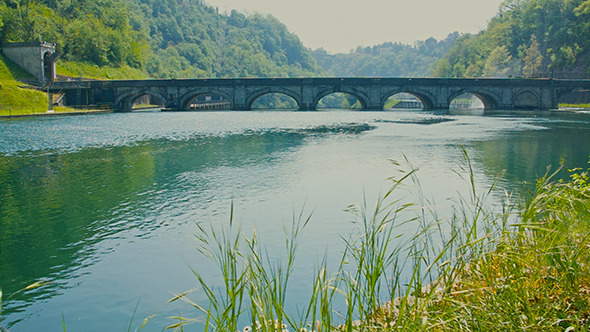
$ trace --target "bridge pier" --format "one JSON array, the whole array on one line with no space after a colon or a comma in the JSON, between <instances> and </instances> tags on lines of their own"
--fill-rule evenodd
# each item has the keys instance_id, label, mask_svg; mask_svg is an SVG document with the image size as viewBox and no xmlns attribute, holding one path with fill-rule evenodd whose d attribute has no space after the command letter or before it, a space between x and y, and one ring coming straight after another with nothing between
<instances>
[{"instance_id":1,"label":"bridge pier","mask_svg":"<svg viewBox=\"0 0 590 332\"><path fill-rule=\"evenodd\" d=\"M304 104L300 106L298 110L301 111L315 111L318 109L312 104Z\"/></svg>"},{"instance_id":2,"label":"bridge pier","mask_svg":"<svg viewBox=\"0 0 590 332\"><path fill-rule=\"evenodd\" d=\"M379 104L369 104L362 110L371 111L382 111L383 109L383 105Z\"/></svg>"},{"instance_id":3,"label":"bridge pier","mask_svg":"<svg viewBox=\"0 0 590 332\"><path fill-rule=\"evenodd\" d=\"M243 83L243 79L237 79L233 81L235 85L233 93L234 94L233 99L233 103L232 107L234 110L241 111L245 111L249 110L249 105L247 105L246 96L246 87Z\"/></svg>"},{"instance_id":4,"label":"bridge pier","mask_svg":"<svg viewBox=\"0 0 590 332\"><path fill-rule=\"evenodd\" d=\"M314 111L318 108L314 101L314 95L313 80L309 79L305 79L307 80L303 80L304 85L301 88L301 100L299 106L299 110L304 111Z\"/></svg>"}]
</instances>

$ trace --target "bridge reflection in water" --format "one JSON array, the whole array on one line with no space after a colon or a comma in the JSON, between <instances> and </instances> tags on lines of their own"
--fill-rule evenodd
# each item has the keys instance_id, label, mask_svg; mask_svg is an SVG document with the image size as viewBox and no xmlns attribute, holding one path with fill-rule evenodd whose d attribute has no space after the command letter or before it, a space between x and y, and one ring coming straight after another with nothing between
<instances>
[{"instance_id":1,"label":"bridge reflection in water","mask_svg":"<svg viewBox=\"0 0 590 332\"><path fill-rule=\"evenodd\" d=\"M559 97L577 90L590 88L590 80L530 79L505 79L483 78L476 79L456 78L240 78L236 79L128 80L56 82L48 89L53 93L64 93L64 105L79 107L95 107L110 108L119 112L131 111L134 101L141 96L150 95L161 101L162 105L169 110L190 110L195 100L203 96L214 95L222 97L227 106L234 110L251 110L254 102L259 98L268 94L284 94L294 99L300 110L316 110L319 100L328 95L335 93L347 93L357 98L364 110L382 110L389 97L401 93L407 93L416 97L422 104L424 109L448 109L455 98L465 94L472 94L481 100L486 110L502 109L506 110L523 109L535 109L544 110L557 108Z\"/></svg>"}]
</instances>

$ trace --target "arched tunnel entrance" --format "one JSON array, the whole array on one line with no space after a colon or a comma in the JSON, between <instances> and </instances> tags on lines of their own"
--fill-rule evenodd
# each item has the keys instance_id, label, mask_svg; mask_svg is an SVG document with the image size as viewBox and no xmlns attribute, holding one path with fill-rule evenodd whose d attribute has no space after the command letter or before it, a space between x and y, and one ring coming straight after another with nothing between
<instances>
[{"instance_id":1,"label":"arched tunnel entrance","mask_svg":"<svg viewBox=\"0 0 590 332\"><path fill-rule=\"evenodd\" d=\"M43 58L43 80L47 83L54 82L56 78L55 62L58 58L59 54L48 51L44 53Z\"/></svg>"}]
</instances>

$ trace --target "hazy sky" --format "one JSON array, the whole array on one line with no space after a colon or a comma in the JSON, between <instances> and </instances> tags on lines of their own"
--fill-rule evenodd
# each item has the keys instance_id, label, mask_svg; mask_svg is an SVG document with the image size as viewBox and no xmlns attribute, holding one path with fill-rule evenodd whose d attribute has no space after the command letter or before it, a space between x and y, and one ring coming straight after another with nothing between
<instances>
[{"instance_id":1,"label":"hazy sky","mask_svg":"<svg viewBox=\"0 0 590 332\"><path fill-rule=\"evenodd\" d=\"M305 46L313 49L323 47L330 53L346 52L358 46L370 46L388 41L409 43L433 37L439 40L444 38L453 31L476 33L485 28L488 22L497 12L502 0L205 0L210 4L219 8L220 12L228 12L235 8L246 13L258 12L265 14L269 13L276 17L287 26L289 30L297 34Z\"/></svg>"}]
</instances>

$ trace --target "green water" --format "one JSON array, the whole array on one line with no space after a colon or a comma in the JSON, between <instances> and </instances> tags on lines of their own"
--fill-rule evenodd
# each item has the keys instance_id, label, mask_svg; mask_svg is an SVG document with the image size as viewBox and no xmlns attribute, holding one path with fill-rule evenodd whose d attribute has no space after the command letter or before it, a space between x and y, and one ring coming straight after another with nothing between
<instances>
[{"instance_id":1,"label":"green water","mask_svg":"<svg viewBox=\"0 0 590 332\"><path fill-rule=\"evenodd\" d=\"M155 331L173 323L169 315L199 316L186 305L165 303L175 294L193 288L198 284L189 267L217 280L210 263L196 252L195 223L226 224L231 204L235 207L235 217L247 231L255 228L272 253L283 248L283 225L302 209L313 216L304 238L288 301L295 306L311 286L314 264L326 251L336 260L341 246L339 236L351 232L353 217L345 210L350 204L371 202L388 187L387 178L395 173L391 161L407 159L418 168L424 191L439 203L444 216L447 202L465 188L460 176L461 148L465 148L473 160L477 183L483 188L503 173L502 188L519 191L521 181L531 181L564 159L567 168L586 167L590 151L590 114L565 112L484 114L480 112L438 113L411 111L379 112L271 112L137 113L0 121L0 284L3 294L1 325L13 331L62 331L62 316L68 331L126 331L139 300L132 331L149 315L156 315L143 331ZM42 287L19 291L34 282L43 282ZM194 300L205 301L196 290ZM193 330L203 329L197 323Z\"/></svg>"}]
</instances>

